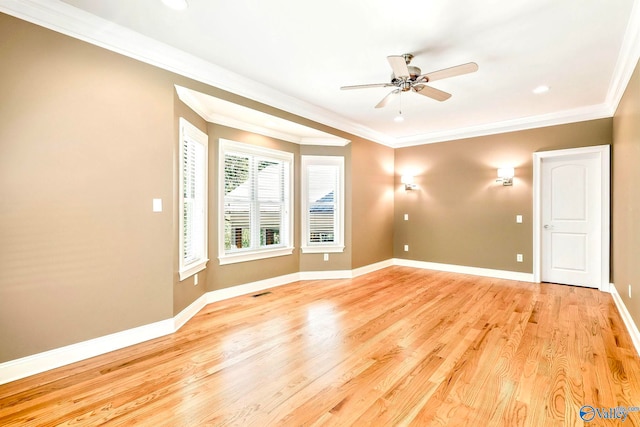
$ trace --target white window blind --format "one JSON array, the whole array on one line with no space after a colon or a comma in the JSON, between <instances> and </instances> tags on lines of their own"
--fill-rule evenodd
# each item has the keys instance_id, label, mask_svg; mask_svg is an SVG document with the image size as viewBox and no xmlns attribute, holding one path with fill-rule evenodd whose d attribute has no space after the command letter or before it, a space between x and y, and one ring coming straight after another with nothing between
<instances>
[{"instance_id":1,"label":"white window blind","mask_svg":"<svg viewBox=\"0 0 640 427\"><path fill-rule=\"evenodd\" d=\"M344 162L344 158L339 156L302 156L302 178L303 198L302 203L303 235L303 252L336 252L344 250Z\"/></svg>"},{"instance_id":2,"label":"white window blind","mask_svg":"<svg viewBox=\"0 0 640 427\"><path fill-rule=\"evenodd\" d=\"M208 260L207 244L207 153L208 139L207 135L185 120L180 118L180 202L181 206L180 225L181 234L180 239L180 257L179 274L181 280L203 270Z\"/></svg>"},{"instance_id":3,"label":"white window blind","mask_svg":"<svg viewBox=\"0 0 640 427\"><path fill-rule=\"evenodd\" d=\"M221 263L236 262L285 254L292 252L291 229L292 225L291 208L291 196L292 154L225 140L221 140L221 186L223 190L221 232L222 238L220 256Z\"/></svg>"}]
</instances>

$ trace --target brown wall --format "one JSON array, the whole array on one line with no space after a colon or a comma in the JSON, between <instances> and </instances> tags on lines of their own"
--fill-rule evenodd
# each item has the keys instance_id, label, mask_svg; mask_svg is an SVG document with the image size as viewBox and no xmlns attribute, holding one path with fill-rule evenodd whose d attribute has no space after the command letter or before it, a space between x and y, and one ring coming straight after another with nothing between
<instances>
[{"instance_id":1,"label":"brown wall","mask_svg":"<svg viewBox=\"0 0 640 427\"><path fill-rule=\"evenodd\" d=\"M597 120L412 147L397 149L395 155L395 190L394 257L431 262L521 272L532 272L532 182L533 178L532 152L597 145L610 144L612 136L612 119ZM515 167L514 185L506 187L495 183L497 168L507 164ZM401 174L414 172L418 189L406 192L400 182ZM524 263L516 262L516 253L524 254ZM523 215L523 224L517 224L514 217L519 214ZM409 213L409 221L402 219L405 213ZM403 245L409 245L409 252L404 252Z\"/></svg>"},{"instance_id":2,"label":"brown wall","mask_svg":"<svg viewBox=\"0 0 640 427\"><path fill-rule=\"evenodd\" d=\"M344 254L331 254L329 262L317 262L314 255L299 255L300 234L296 225L294 255L223 266L217 261L217 141L219 137L282 149L296 154L295 193L299 197L299 154L344 153L346 160L347 216L351 211L350 171L368 164L365 152L357 159L351 158L351 146L339 148L305 147L207 123L176 98L174 84L189 88L350 139L349 135L310 121L5 15L0 16L0 165L0 363L173 317L205 292L305 270L351 270L355 248L349 242ZM178 117L184 117L210 135L210 263L199 275L199 286L194 286L194 277L178 280ZM379 259L379 250L360 245L361 259ZM152 198L163 198L163 213L152 213ZM351 220L347 217L346 241L351 242ZM295 225L300 223L299 204L296 200ZM389 180L393 180L391 171L380 171ZM383 233L391 236L391 221ZM390 206L382 216L393 216Z\"/></svg>"},{"instance_id":3,"label":"brown wall","mask_svg":"<svg viewBox=\"0 0 640 427\"><path fill-rule=\"evenodd\" d=\"M637 285L640 272L632 260L640 251L635 225L640 199L635 186L640 150L638 139L638 70L614 118L395 150L367 141L10 17L0 13L0 197L0 362L170 318L208 291L302 271L353 269L395 257L524 272L531 272L531 153L538 151L610 143L614 139L614 171L613 232L614 280L637 323L640 316L639 307L626 297L626 282ZM291 256L220 266L217 259L217 143L219 137L295 152L295 251ZM209 134L210 243L208 268L199 274L200 284L194 287L193 276L180 283L177 273L178 206L177 201L178 121L181 115ZM346 251L323 262L318 254L300 254L299 154L344 154L346 170ZM176 98L174 83L351 139L351 145L335 148L301 146L205 122ZM514 187L495 186L495 169L504 162L517 166ZM399 176L408 168L415 168L419 189L409 193L400 188ZM152 213L151 199L163 198L164 212ZM525 254L525 263L515 263L515 252ZM515 224L515 214L524 214L524 224ZM403 244L410 244L410 253L402 252ZM403 213L409 213L410 221L402 221Z\"/></svg>"},{"instance_id":4,"label":"brown wall","mask_svg":"<svg viewBox=\"0 0 640 427\"><path fill-rule=\"evenodd\" d=\"M174 250L173 223L174 116L173 91L169 73L7 16L0 15L0 157L0 362L169 318L173 311L172 279ZM164 213L152 213L152 198L163 198Z\"/></svg>"},{"instance_id":5,"label":"brown wall","mask_svg":"<svg viewBox=\"0 0 640 427\"><path fill-rule=\"evenodd\" d=\"M615 114L613 121L613 129L612 168L613 172L612 187L612 260L613 282L636 325L640 328L640 264L638 260L640 252L640 169L640 65L637 65L635 71ZM632 298L628 298L628 285L632 285Z\"/></svg>"},{"instance_id":6,"label":"brown wall","mask_svg":"<svg viewBox=\"0 0 640 427\"><path fill-rule=\"evenodd\" d=\"M353 247L352 268L356 268L391 259L393 255L393 208L394 204L393 185L393 170L394 152L391 148L358 138L354 138L352 142L352 215L350 219L352 226L352 243Z\"/></svg>"}]
</instances>

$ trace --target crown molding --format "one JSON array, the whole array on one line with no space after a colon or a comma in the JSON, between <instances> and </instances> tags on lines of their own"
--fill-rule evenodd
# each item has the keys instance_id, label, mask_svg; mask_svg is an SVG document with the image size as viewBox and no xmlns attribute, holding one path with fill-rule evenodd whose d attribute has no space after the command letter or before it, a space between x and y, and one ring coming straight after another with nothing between
<instances>
[{"instance_id":1,"label":"crown molding","mask_svg":"<svg viewBox=\"0 0 640 427\"><path fill-rule=\"evenodd\" d=\"M177 94L180 100L187 105L205 120L209 122L274 138L303 145L345 146L351 142L350 140L343 138L324 132L309 128L310 132L316 136L303 135L304 131L296 134L262 126L249 118L245 117L244 119L233 118L216 111L207 101L203 101L194 94L204 95L208 98L213 98L209 95L206 95L178 85L174 85ZM277 118L269 114L260 112L264 120L268 120L289 122L288 120ZM307 128L306 126L295 124L299 128ZM251 110L247 107L240 107L244 110Z\"/></svg>"},{"instance_id":2,"label":"crown molding","mask_svg":"<svg viewBox=\"0 0 640 427\"><path fill-rule=\"evenodd\" d=\"M614 74L609 87L606 100L606 105L608 105L611 111L611 116L615 113L634 71L640 59L640 0L636 0L633 5L631 14L619 55L618 61L614 70Z\"/></svg>"},{"instance_id":3,"label":"crown molding","mask_svg":"<svg viewBox=\"0 0 640 427\"><path fill-rule=\"evenodd\" d=\"M612 117L613 113L610 107L604 104L562 111L543 115L531 116L506 121L489 123L476 126L467 127L404 138L396 139L393 145L396 148L407 147L476 137L511 132L557 125L592 120L609 117Z\"/></svg>"},{"instance_id":4,"label":"crown molding","mask_svg":"<svg viewBox=\"0 0 640 427\"><path fill-rule=\"evenodd\" d=\"M386 145L390 144L391 140L388 136L351 121L345 120L343 116L292 97L263 84L244 77L192 55L60 1L44 0L0 0L0 11L7 14L123 55L241 96L366 139Z\"/></svg>"},{"instance_id":5,"label":"crown molding","mask_svg":"<svg viewBox=\"0 0 640 427\"><path fill-rule=\"evenodd\" d=\"M52 30L224 90L377 143L394 148L425 144L528 129L613 116L640 56L640 0L635 0L624 40L604 104L499 122L470 127L399 138L392 137L352 121L346 120L343 116L292 97L258 82L241 76L216 65L62 2L49 0L0 0L0 11Z\"/></svg>"}]
</instances>

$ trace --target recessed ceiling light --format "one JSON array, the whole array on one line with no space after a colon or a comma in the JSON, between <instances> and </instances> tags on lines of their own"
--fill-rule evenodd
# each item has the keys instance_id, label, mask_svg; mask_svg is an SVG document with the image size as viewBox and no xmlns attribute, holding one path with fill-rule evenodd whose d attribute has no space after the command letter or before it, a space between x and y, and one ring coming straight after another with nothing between
<instances>
[{"instance_id":1,"label":"recessed ceiling light","mask_svg":"<svg viewBox=\"0 0 640 427\"><path fill-rule=\"evenodd\" d=\"M550 88L548 88L550 87L545 85L541 85L537 87L531 91L535 94L540 94L548 92Z\"/></svg>"},{"instance_id":2,"label":"recessed ceiling light","mask_svg":"<svg viewBox=\"0 0 640 427\"><path fill-rule=\"evenodd\" d=\"M404 118L401 113L395 117L394 120L397 123L403 122L404 120Z\"/></svg>"},{"instance_id":3,"label":"recessed ceiling light","mask_svg":"<svg viewBox=\"0 0 640 427\"><path fill-rule=\"evenodd\" d=\"M186 0L162 0L163 3L168 7L175 10L185 10L188 6L188 4Z\"/></svg>"}]
</instances>

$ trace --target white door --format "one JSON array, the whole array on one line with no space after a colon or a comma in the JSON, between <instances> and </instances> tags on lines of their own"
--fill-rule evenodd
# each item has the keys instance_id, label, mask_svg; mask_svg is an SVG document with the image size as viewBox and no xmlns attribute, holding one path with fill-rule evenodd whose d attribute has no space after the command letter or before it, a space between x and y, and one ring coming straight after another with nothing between
<instances>
[{"instance_id":1,"label":"white door","mask_svg":"<svg viewBox=\"0 0 640 427\"><path fill-rule=\"evenodd\" d=\"M602 210L603 203L601 153L583 153L579 154L542 158L540 182L541 190L541 280L547 282L600 288L602 284L602 246L610 243L602 241L602 229L603 225Z\"/></svg>"}]
</instances>

